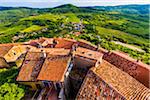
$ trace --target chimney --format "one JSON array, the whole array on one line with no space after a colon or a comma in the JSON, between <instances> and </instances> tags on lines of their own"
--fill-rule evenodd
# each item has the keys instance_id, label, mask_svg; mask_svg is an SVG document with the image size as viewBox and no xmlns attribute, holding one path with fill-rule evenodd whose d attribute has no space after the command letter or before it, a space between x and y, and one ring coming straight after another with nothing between
<instances>
[{"instance_id":1,"label":"chimney","mask_svg":"<svg viewBox=\"0 0 150 100\"><path fill-rule=\"evenodd\" d=\"M44 58L45 60L46 56L46 52L43 50L41 50L40 58Z\"/></svg>"},{"instance_id":2,"label":"chimney","mask_svg":"<svg viewBox=\"0 0 150 100\"><path fill-rule=\"evenodd\" d=\"M98 45L97 43L97 49L96 47L97 51L98 51L100 47L99 43Z\"/></svg>"},{"instance_id":3,"label":"chimney","mask_svg":"<svg viewBox=\"0 0 150 100\"><path fill-rule=\"evenodd\" d=\"M58 44L56 40L54 38L53 43L53 47L54 49L57 44Z\"/></svg>"},{"instance_id":4,"label":"chimney","mask_svg":"<svg viewBox=\"0 0 150 100\"><path fill-rule=\"evenodd\" d=\"M141 58L138 57L137 60L137 62L140 62Z\"/></svg>"},{"instance_id":5,"label":"chimney","mask_svg":"<svg viewBox=\"0 0 150 100\"><path fill-rule=\"evenodd\" d=\"M41 44L42 43L38 43L38 48L43 48Z\"/></svg>"},{"instance_id":6,"label":"chimney","mask_svg":"<svg viewBox=\"0 0 150 100\"><path fill-rule=\"evenodd\" d=\"M111 50L108 50L107 54L109 55L113 52Z\"/></svg>"},{"instance_id":7,"label":"chimney","mask_svg":"<svg viewBox=\"0 0 150 100\"><path fill-rule=\"evenodd\" d=\"M140 62L140 59L137 59L137 62Z\"/></svg>"}]
</instances>

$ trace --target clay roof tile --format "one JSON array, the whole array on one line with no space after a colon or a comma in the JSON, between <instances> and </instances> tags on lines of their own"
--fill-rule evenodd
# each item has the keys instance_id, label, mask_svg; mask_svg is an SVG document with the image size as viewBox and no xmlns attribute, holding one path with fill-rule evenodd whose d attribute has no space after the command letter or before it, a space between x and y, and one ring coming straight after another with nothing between
<instances>
[{"instance_id":1,"label":"clay roof tile","mask_svg":"<svg viewBox=\"0 0 150 100\"><path fill-rule=\"evenodd\" d=\"M59 55L53 55L49 54L45 61L41 70L37 79L40 80L45 80L57 82L62 82L64 81L64 77L65 73L67 70L70 59L70 56L66 55L64 55L66 56L62 55L57 56Z\"/></svg>"}]
</instances>

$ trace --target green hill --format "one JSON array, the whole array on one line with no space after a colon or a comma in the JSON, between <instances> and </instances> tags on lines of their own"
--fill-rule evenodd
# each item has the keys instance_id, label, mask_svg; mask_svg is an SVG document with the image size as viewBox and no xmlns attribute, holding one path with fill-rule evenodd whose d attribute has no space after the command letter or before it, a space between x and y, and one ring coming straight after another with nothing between
<instances>
[{"instance_id":1,"label":"green hill","mask_svg":"<svg viewBox=\"0 0 150 100\"><path fill-rule=\"evenodd\" d=\"M148 60L150 50L149 47L149 15L147 11L148 7L147 5L134 5L114 6L110 7L112 6L105 7L101 6L93 7L77 7L73 5L69 4L65 5L63 5L53 8L45 8L41 9L35 8L37 9L31 8L1 8L0 13L0 43L19 42L27 41L31 39L35 39L41 37L59 37L57 36L65 37L66 35L70 35L70 37L78 39L78 38L82 38L87 40L95 44L99 43L100 41L95 37L100 36L103 41L102 43L101 41L101 46L108 49L114 49L116 48L120 50L128 53L132 56L136 58L140 56L144 59L146 63L149 63ZM145 54L135 51L131 50L128 48L121 47L111 42L112 41L118 41L129 44L135 45L141 48L147 52ZM75 27L73 23L77 24L82 23L84 27L80 30L75 29ZM77 31L81 31L82 35L78 37L74 36L71 32L75 32ZM146 58L144 58L145 56L146 54Z\"/></svg>"},{"instance_id":2,"label":"green hill","mask_svg":"<svg viewBox=\"0 0 150 100\"><path fill-rule=\"evenodd\" d=\"M99 6L91 7L97 9L102 9L108 11L116 11L127 14L149 14L149 7L150 5L146 4L148 5L127 5L113 6Z\"/></svg>"}]
</instances>

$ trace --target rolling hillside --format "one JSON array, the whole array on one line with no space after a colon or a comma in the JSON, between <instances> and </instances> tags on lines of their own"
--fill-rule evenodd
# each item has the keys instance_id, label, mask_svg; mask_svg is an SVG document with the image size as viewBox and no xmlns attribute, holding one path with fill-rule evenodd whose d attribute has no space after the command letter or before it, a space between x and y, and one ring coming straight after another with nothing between
<instances>
[{"instance_id":1,"label":"rolling hillside","mask_svg":"<svg viewBox=\"0 0 150 100\"><path fill-rule=\"evenodd\" d=\"M149 14L149 5L148 4L146 5L128 5L114 6L99 6L91 7L97 9L102 9L108 11L117 11L121 13L130 14Z\"/></svg>"},{"instance_id":2,"label":"rolling hillside","mask_svg":"<svg viewBox=\"0 0 150 100\"><path fill-rule=\"evenodd\" d=\"M90 41L95 44L100 43L100 41L95 37L99 36L103 41L101 41L101 46L108 49L118 49L128 53L132 56L136 58L142 56L146 63L149 63L148 60L150 50L149 47L149 20L148 5L132 5L114 6L102 7L104 6L88 7L77 7L68 3L67 5L63 5L53 8L36 9L30 8L22 8L0 7L0 43L19 42L27 41L31 39L35 39L41 37L57 37L59 36L64 37L69 34L73 38L82 38ZM110 41L117 41L137 46L145 51L145 53L140 52L131 50L125 47L124 48L119 45L113 43ZM84 27L80 30L75 29L73 22L77 24L82 23ZM69 33L81 31L81 35L77 37Z\"/></svg>"}]
</instances>

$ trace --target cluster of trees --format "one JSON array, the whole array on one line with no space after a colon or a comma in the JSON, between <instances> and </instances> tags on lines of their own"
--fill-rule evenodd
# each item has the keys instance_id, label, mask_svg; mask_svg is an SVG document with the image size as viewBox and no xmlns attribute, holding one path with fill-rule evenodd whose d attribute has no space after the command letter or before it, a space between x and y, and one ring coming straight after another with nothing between
<instances>
[{"instance_id":1,"label":"cluster of trees","mask_svg":"<svg viewBox=\"0 0 150 100\"><path fill-rule=\"evenodd\" d=\"M9 69L0 69L0 100L19 100L24 97L26 89L24 86L17 83L15 82L17 81L15 81L18 74L18 70L19 71L17 67L13 66L15 67L13 67Z\"/></svg>"}]
</instances>

